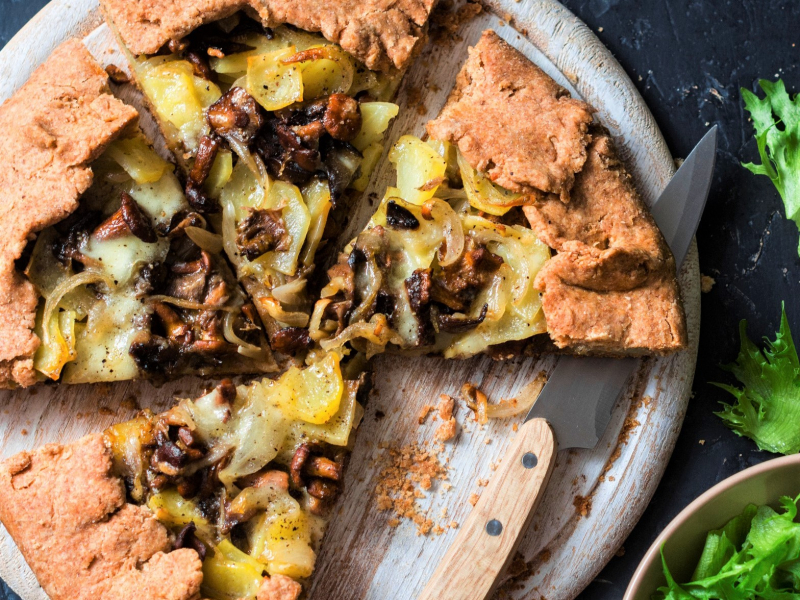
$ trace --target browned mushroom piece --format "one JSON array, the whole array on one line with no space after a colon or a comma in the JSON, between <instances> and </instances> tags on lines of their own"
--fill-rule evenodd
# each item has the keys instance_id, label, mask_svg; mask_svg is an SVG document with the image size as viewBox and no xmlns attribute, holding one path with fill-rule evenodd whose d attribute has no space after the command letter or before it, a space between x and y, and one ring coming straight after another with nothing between
<instances>
[{"instance_id":1,"label":"browned mushroom piece","mask_svg":"<svg viewBox=\"0 0 800 600\"><path fill-rule=\"evenodd\" d=\"M431 298L455 311L463 311L468 309L480 289L484 289L503 262L502 258L489 251L486 247L475 242L469 235L466 239L465 248L460 258L454 263L433 274L431 293Z\"/></svg>"},{"instance_id":2,"label":"browned mushroom piece","mask_svg":"<svg viewBox=\"0 0 800 600\"><path fill-rule=\"evenodd\" d=\"M191 211L180 211L174 215L166 231L167 235L171 238L178 237L185 234L185 228L191 226L204 228L205 220L199 213Z\"/></svg>"},{"instance_id":3,"label":"browned mushroom piece","mask_svg":"<svg viewBox=\"0 0 800 600\"><path fill-rule=\"evenodd\" d=\"M237 486L242 490L248 487L261 488L259 487L271 486L277 489L288 491L289 487L289 475L285 472L272 469L265 469L252 474L244 476L236 481Z\"/></svg>"},{"instance_id":4,"label":"browned mushroom piece","mask_svg":"<svg viewBox=\"0 0 800 600\"><path fill-rule=\"evenodd\" d=\"M197 77L208 80L212 80L212 72L207 57L195 51L191 50L185 54L184 58L192 65L194 73Z\"/></svg>"},{"instance_id":5,"label":"browned mushroom piece","mask_svg":"<svg viewBox=\"0 0 800 600\"><path fill-rule=\"evenodd\" d=\"M247 208L249 215L237 225L237 233L236 244L241 253L249 260L254 260L269 251L284 251L288 249L291 242L291 238L288 232L280 210L260 209Z\"/></svg>"},{"instance_id":6,"label":"browned mushroom piece","mask_svg":"<svg viewBox=\"0 0 800 600\"><path fill-rule=\"evenodd\" d=\"M162 374L171 372L175 367L180 357L180 352L178 347L165 338L148 332L142 332L136 336L129 349L129 353L139 369L148 374Z\"/></svg>"},{"instance_id":7,"label":"browned mushroom piece","mask_svg":"<svg viewBox=\"0 0 800 600\"><path fill-rule=\"evenodd\" d=\"M472 318L462 314L460 315L447 314L437 311L435 317L439 330L445 332L454 334L463 333L470 331L482 323L485 319L488 309L488 304L484 304L478 317Z\"/></svg>"},{"instance_id":8,"label":"browned mushroom piece","mask_svg":"<svg viewBox=\"0 0 800 600\"><path fill-rule=\"evenodd\" d=\"M114 239L132 234L146 243L155 243L158 239L150 219L128 193L122 191L120 208L103 222L92 234L97 240L105 240Z\"/></svg>"},{"instance_id":9,"label":"browned mushroom piece","mask_svg":"<svg viewBox=\"0 0 800 600\"><path fill-rule=\"evenodd\" d=\"M188 203L194 210L202 214L215 214L221 212L221 206L219 201L208 195L203 188L191 179L189 179L185 187L184 192Z\"/></svg>"},{"instance_id":10,"label":"browned mushroom piece","mask_svg":"<svg viewBox=\"0 0 800 600\"><path fill-rule=\"evenodd\" d=\"M161 321L167 334L169 340L181 346L191 343L192 339L191 330L190 326L183 322L177 312L163 302L153 302L153 308L155 313Z\"/></svg>"},{"instance_id":11,"label":"browned mushroom piece","mask_svg":"<svg viewBox=\"0 0 800 600\"><path fill-rule=\"evenodd\" d=\"M290 464L290 469L291 481L294 487L298 489L303 488L304 482L302 472L306 462L311 453L311 444L305 443L299 446L295 452Z\"/></svg>"},{"instance_id":12,"label":"browned mushroom piece","mask_svg":"<svg viewBox=\"0 0 800 600\"><path fill-rule=\"evenodd\" d=\"M254 98L241 87L233 87L216 102L210 106L207 112L207 118L213 132L225 139L232 139L244 144L249 144L264 124L264 113L262 108Z\"/></svg>"},{"instance_id":13,"label":"browned mushroom piece","mask_svg":"<svg viewBox=\"0 0 800 600\"><path fill-rule=\"evenodd\" d=\"M212 272L213 265L211 257L207 251L203 250L197 260L186 262L179 262L172 265L169 269L173 275L168 282L166 289L167 295L194 302L203 302L209 277Z\"/></svg>"},{"instance_id":14,"label":"browned mushroom piece","mask_svg":"<svg viewBox=\"0 0 800 600\"><path fill-rule=\"evenodd\" d=\"M309 459L306 464L305 471L309 476L328 479L339 482L341 478L343 470L343 466L341 462L336 462L328 458L320 456L314 456Z\"/></svg>"},{"instance_id":15,"label":"browned mushroom piece","mask_svg":"<svg viewBox=\"0 0 800 600\"><path fill-rule=\"evenodd\" d=\"M246 495L239 495L232 501L226 504L222 532L228 532L236 525L247 522L255 516L262 509L257 505L247 501L251 499ZM276 489L288 491L289 487L289 477L285 472L274 470L265 470L255 474L241 478L236 482L242 490L249 487L256 488L271 486Z\"/></svg>"},{"instance_id":16,"label":"browned mushroom piece","mask_svg":"<svg viewBox=\"0 0 800 600\"><path fill-rule=\"evenodd\" d=\"M307 328L295 327L286 327L275 332L270 339L270 344L273 350L287 354L293 354L300 351L310 349L314 343L310 336Z\"/></svg>"},{"instance_id":17,"label":"browned mushroom piece","mask_svg":"<svg viewBox=\"0 0 800 600\"><path fill-rule=\"evenodd\" d=\"M351 97L344 94L332 94L328 99L327 106L323 119L323 123L327 132L335 139L342 141L352 141L358 134L362 125L362 117L359 103Z\"/></svg>"},{"instance_id":18,"label":"browned mushroom piece","mask_svg":"<svg viewBox=\"0 0 800 600\"><path fill-rule=\"evenodd\" d=\"M190 522L183 527L177 535L173 547L174 549L189 548L195 550L202 561L206 558L208 548L195 534L196 530L196 526L194 522Z\"/></svg>"},{"instance_id":19,"label":"browned mushroom piece","mask_svg":"<svg viewBox=\"0 0 800 600\"><path fill-rule=\"evenodd\" d=\"M311 478L307 485L307 490L309 495L324 501L332 502L338 494L339 488L335 482L322 478Z\"/></svg>"},{"instance_id":20,"label":"browned mushroom piece","mask_svg":"<svg viewBox=\"0 0 800 600\"><path fill-rule=\"evenodd\" d=\"M220 143L218 139L212 136L205 135L201 137L194 163L190 172L189 177L196 186L202 185L208 177L218 152Z\"/></svg>"}]
</instances>

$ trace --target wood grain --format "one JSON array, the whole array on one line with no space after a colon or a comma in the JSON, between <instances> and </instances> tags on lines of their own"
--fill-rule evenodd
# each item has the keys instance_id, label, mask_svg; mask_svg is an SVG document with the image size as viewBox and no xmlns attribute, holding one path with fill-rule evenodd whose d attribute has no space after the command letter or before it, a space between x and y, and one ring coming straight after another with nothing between
<instances>
[{"instance_id":1,"label":"wood grain","mask_svg":"<svg viewBox=\"0 0 800 600\"><path fill-rule=\"evenodd\" d=\"M499 577L509 563L521 540L521 535L527 528L551 476L556 456L556 441L550 425L543 419L531 419L520 428L497 471L439 564L418 600L485 600L496 587Z\"/></svg>"},{"instance_id":2,"label":"wood grain","mask_svg":"<svg viewBox=\"0 0 800 600\"><path fill-rule=\"evenodd\" d=\"M699 332L699 273L697 252L694 246L680 274L690 336L690 349L673 357L645 360L615 408L607 432L595 449L560 451L546 493L519 548L521 574L506 588L507 597L555 600L573 599L611 558L640 517L657 486L680 429L691 389ZM431 439L438 423L418 424L417 416L423 405L435 403L440 393L455 395L466 380L475 383L494 401L515 396L537 373L553 370L555 357L496 362L484 357L463 361L417 358L380 357L376 362L377 389L370 399L350 463L346 489L318 559L311 597L315 600L406 600L417 597L459 531L449 527L440 535L417 536L414 524L387 525L393 514L376 511L375 487L387 449ZM462 29L460 42L428 46L405 79L398 101L407 107L389 130L389 143L406 133L423 135L425 123L441 111L467 50L489 26L571 91L593 104L601 121L610 129L645 201L652 204L674 172L673 161L649 111L623 70L587 27L554 0L489 0L489 4L503 19L491 14L480 15ZM0 458L53 441L67 442L133 415L134 411L124 400L134 398L139 406L162 410L177 397L193 396L209 382L189 378L159 388L147 382L127 382L113 385L41 386L30 390L0 393ZM489 479L514 438L511 420L495 421L480 429L463 408L458 412L459 434L438 456L448 471L447 485L435 484L419 501L420 511L439 524L465 523L472 508L468 497L487 492L479 483ZM87 33L98 25L96 0L54 0L0 52L0 101L11 95L57 44L71 35ZM0 527L0 575L26 600L46 598L10 539ZM113 37L104 26L92 32L87 45L101 61L121 64ZM395 179L385 156L368 191L380 195ZM362 227L375 207L366 201L352 216L345 239ZM409 106L421 94L422 102Z\"/></svg>"}]
</instances>

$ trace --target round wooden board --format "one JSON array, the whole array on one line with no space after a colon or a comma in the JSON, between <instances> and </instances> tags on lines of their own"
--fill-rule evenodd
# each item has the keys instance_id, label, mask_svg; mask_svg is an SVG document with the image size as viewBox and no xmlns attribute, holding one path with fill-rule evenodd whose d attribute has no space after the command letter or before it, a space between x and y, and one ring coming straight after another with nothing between
<instances>
[{"instance_id":1,"label":"round wooden board","mask_svg":"<svg viewBox=\"0 0 800 600\"><path fill-rule=\"evenodd\" d=\"M668 358L645 360L615 408L607 432L595 449L561 451L544 499L520 547L520 555L500 594L509 598L573 599L596 575L621 545L650 501L672 451L682 423L690 393L697 352L700 312L698 251L693 246L680 274L690 336L690 349ZM405 521L391 528L391 514L376 509L375 485L388 448L431 440L438 423L430 419L420 426L417 416L423 406L436 403L440 393L455 395L466 380L479 385L493 400L512 397L539 372L553 369L555 357L494 362L484 357L459 362L422 358L380 357L376 363L376 391L371 397L349 466L347 486L321 550L310 596L315 599L415 599L458 531L447 526L442 534L417 535L415 524ZM596 107L599 119L610 129L646 203L653 203L674 172L673 160L649 110L616 60L584 24L554 0L487 0L492 12L481 14L462 28L460 41L445 45L429 44L406 77L398 100L405 109L390 130L390 143L403 133L423 134L425 123L439 113L471 45L484 29L491 27L567 88ZM67 442L133 415L131 397L142 407L164 410L177 397L195 395L207 382L189 378L158 387L146 382L36 388L0 394L0 458L50 442ZM57 44L73 35L87 35L86 44L103 63L124 63L108 28L100 23L95 0L53 0L0 53L0 101L10 96ZM418 502L423 513L437 525L463 522L470 510L469 496L482 490L478 481L489 478L513 436L513 420L497 421L480 430L462 407L458 413L459 435L439 454L448 471L448 486L437 482ZM0 576L26 600L46 597L5 531L0 526ZM394 176L384 159L370 190L381 195ZM352 217L349 236L367 221L373 208L366 202Z\"/></svg>"}]
</instances>

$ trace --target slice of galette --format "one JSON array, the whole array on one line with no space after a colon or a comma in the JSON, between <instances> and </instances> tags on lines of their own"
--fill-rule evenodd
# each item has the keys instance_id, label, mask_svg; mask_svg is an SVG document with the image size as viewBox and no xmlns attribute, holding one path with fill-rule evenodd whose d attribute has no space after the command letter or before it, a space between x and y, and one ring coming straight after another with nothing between
<instances>
[{"instance_id":1,"label":"slice of galette","mask_svg":"<svg viewBox=\"0 0 800 600\"><path fill-rule=\"evenodd\" d=\"M0 321L0 386L27 386L44 379L75 383L125 380L144 376L256 372L276 369L255 308L239 286L224 257L222 237L212 232L207 220L188 203L173 166L153 152L136 125L137 112L110 94L106 75L79 41L64 43L0 109L0 122L5 132L0 145L9 162L0 172L0 202L5 239L0 266L0 292L4 307Z\"/></svg>"},{"instance_id":2,"label":"slice of galette","mask_svg":"<svg viewBox=\"0 0 800 600\"><path fill-rule=\"evenodd\" d=\"M366 229L345 250L332 270L311 319L311 337L329 350L348 344L371 355L388 349L441 353L446 357L467 357L484 351L499 357L546 350L613 356L664 354L685 348L687 338L674 258L618 157L609 134L593 120L591 108L575 98L493 32L488 30L473 49L440 116L428 124L429 142L408 135L400 139L389 155L397 170L397 188L390 188Z\"/></svg>"},{"instance_id":3,"label":"slice of galette","mask_svg":"<svg viewBox=\"0 0 800 600\"><path fill-rule=\"evenodd\" d=\"M146 411L131 420L67 445L51 444L33 452L23 452L0 464L0 518L51 600L135 600L195 600L201 597L213 600L295 600L314 569L316 554L333 503L341 488L347 444L364 411L356 398L361 381L349 378L358 371L358 363L342 364L334 353L320 356L306 369L293 367L276 380L263 380L237 387L227 380L197 400L183 400L159 416Z\"/></svg>"},{"instance_id":4,"label":"slice of galette","mask_svg":"<svg viewBox=\"0 0 800 600\"><path fill-rule=\"evenodd\" d=\"M302 354L314 345L307 332L314 297L318 296L317 250L336 234L348 216L353 189L363 191L383 151L383 135L399 108L391 101L403 72L422 43L433 0L405 0L395 3L342 1L293 3L285 1L165 2L102 0L104 14L127 52L136 80L187 176L186 195L195 210L206 216L222 237L225 250L264 321L272 348L286 354Z\"/></svg>"}]
</instances>

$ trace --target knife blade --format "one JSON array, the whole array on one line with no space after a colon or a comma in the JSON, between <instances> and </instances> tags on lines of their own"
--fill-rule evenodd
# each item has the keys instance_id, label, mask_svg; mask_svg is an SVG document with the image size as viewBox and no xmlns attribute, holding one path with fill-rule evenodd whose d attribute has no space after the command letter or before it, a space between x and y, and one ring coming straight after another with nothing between
<instances>
[{"instance_id":1,"label":"knife blade","mask_svg":"<svg viewBox=\"0 0 800 600\"><path fill-rule=\"evenodd\" d=\"M557 449L572 448L593 448L602 436L610 419L612 409L626 382L639 363L638 359L617 359L565 356L560 359L497 470L420 596L418 600L484 600L494 589L500 574L504 571L546 488L554 465ZM716 154L717 126L700 141L671 180L651 210L679 266L687 254L703 211L712 179Z\"/></svg>"},{"instance_id":2,"label":"knife blade","mask_svg":"<svg viewBox=\"0 0 800 600\"><path fill-rule=\"evenodd\" d=\"M639 364L639 359L617 359L564 356L560 360L525 419L544 418L549 422L555 433L559 448L593 448L604 432L610 419L612 408L626 381ZM650 211L674 254L677 267L681 265L689 249L703 211L712 179L716 156L717 126L714 126L699 142L670 181Z\"/></svg>"}]
</instances>

